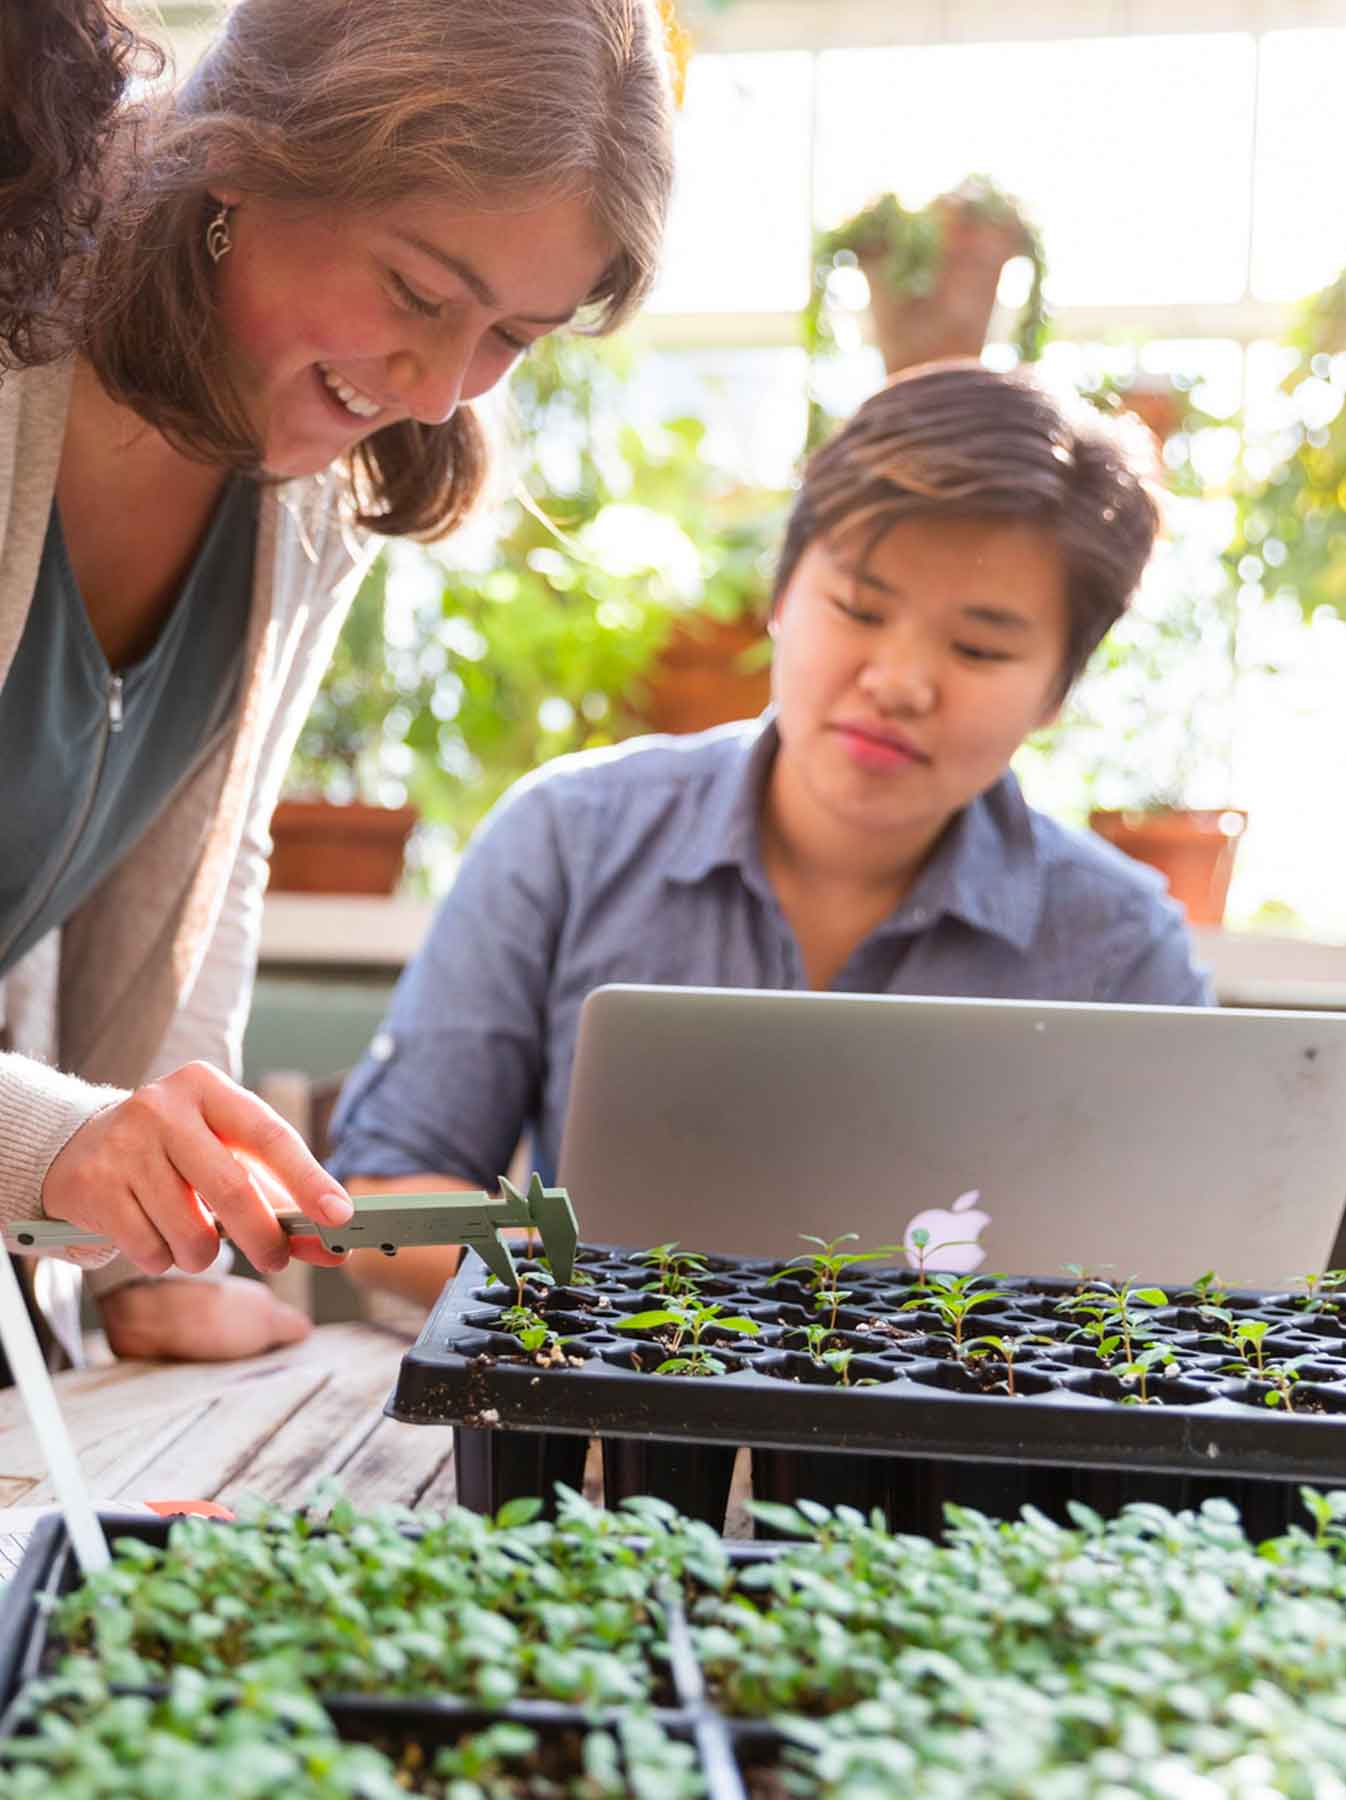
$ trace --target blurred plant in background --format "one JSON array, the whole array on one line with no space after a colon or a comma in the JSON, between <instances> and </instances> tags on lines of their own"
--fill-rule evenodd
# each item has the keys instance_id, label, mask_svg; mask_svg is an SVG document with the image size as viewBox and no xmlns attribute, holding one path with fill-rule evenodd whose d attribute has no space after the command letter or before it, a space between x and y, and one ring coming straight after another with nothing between
<instances>
[{"instance_id":1,"label":"blurred plant in background","mask_svg":"<svg viewBox=\"0 0 1346 1800\"><path fill-rule=\"evenodd\" d=\"M985 174L976 174L917 210L904 209L894 194L886 193L839 226L817 235L811 295L804 317L805 347L814 355L835 343L835 306L848 307L847 286L852 271L862 271L872 290L876 285L893 300L924 301L935 298L948 265L955 276L965 277L968 262L994 262L990 291L992 301L1002 264L1018 255L1029 258L1031 280L1011 341L1021 361L1037 361L1047 337L1047 317L1044 293L1046 258L1041 234L1014 199ZM950 341L948 349L936 343L936 354L979 354L987 321L971 314L975 343L960 339L970 320L956 304L942 308L937 335ZM884 358L889 373L904 365L894 357Z\"/></svg>"},{"instance_id":2,"label":"blurred plant in background","mask_svg":"<svg viewBox=\"0 0 1346 1800\"><path fill-rule=\"evenodd\" d=\"M849 219L815 237L810 295L802 317L802 339L811 364L808 448L823 442L839 422L825 406L820 392L822 365L839 351L853 350L860 341L858 314L865 309L887 374L935 359L981 355L1007 263L1024 259L1030 273L1011 340L1019 361L1037 361L1048 336L1043 286L1047 264L1041 235L1016 202L987 175L973 175L920 209L905 209L894 194L886 192Z\"/></svg>"},{"instance_id":3,"label":"blurred plant in background","mask_svg":"<svg viewBox=\"0 0 1346 1800\"><path fill-rule=\"evenodd\" d=\"M1296 355L1282 386L1283 402L1269 432L1250 430L1243 416L1212 417L1199 406L1190 377L1173 381L1174 408L1165 449L1167 530L1136 603L1109 635L1070 702L1061 728L1038 742L1050 745L1081 814L1090 806L1160 807L1228 805L1237 791L1236 734L1241 689L1274 679L1310 647L1305 628L1325 614L1346 620L1346 281L1346 275L1304 304L1286 345ZM1201 472L1201 435L1236 430L1241 448L1224 480L1213 481ZM1101 381L1087 397L1125 408L1132 404L1124 382Z\"/></svg>"},{"instance_id":4,"label":"blurred plant in background","mask_svg":"<svg viewBox=\"0 0 1346 1800\"><path fill-rule=\"evenodd\" d=\"M1298 357L1283 382L1284 414L1269 442L1245 450L1245 474L1238 496L1237 529L1228 554L1233 575L1243 590L1297 605L1306 619L1325 607L1346 620L1346 373L1346 276L1345 272L1333 284L1304 303L1287 341Z\"/></svg>"},{"instance_id":5,"label":"blurred plant in background","mask_svg":"<svg viewBox=\"0 0 1346 1800\"><path fill-rule=\"evenodd\" d=\"M1211 808L1236 832L1239 806L1249 809L1249 847L1257 859L1257 877L1234 889L1233 912L1239 924L1286 932L1300 925L1293 894L1304 886L1301 870L1278 856L1303 785L1312 786L1318 774L1267 752L1272 720L1286 727L1315 705L1323 661L1337 652L1327 639L1346 619L1346 354L1346 280L1306 304L1287 346L1292 364L1272 410L1205 412L1201 383L1175 377L1165 430L1166 532L1136 601L1102 646L1066 708L1061 724L1030 742L1016 763L1033 802L1078 824L1100 807L1151 816ZM1099 403L1131 407L1126 381L1080 383Z\"/></svg>"},{"instance_id":6,"label":"blurred plant in background","mask_svg":"<svg viewBox=\"0 0 1346 1800\"><path fill-rule=\"evenodd\" d=\"M1142 390L1143 412L1132 417L1132 453L1142 460L1151 452L1165 525L1139 593L1103 642L1065 705L1059 722L1036 736L1021 754L1020 771L1039 805L1081 824L1097 808L1152 812L1229 807L1233 801L1238 684L1250 668L1242 604L1226 558L1232 515L1229 501L1201 476L1193 450L1199 433L1226 423L1207 417L1193 401L1191 378L1179 377L1163 393ZM1132 385L1127 379L1090 374L1081 395L1107 413L1132 412ZM1161 418L1168 438L1144 446L1137 435L1148 418Z\"/></svg>"},{"instance_id":7,"label":"blurred plant in background","mask_svg":"<svg viewBox=\"0 0 1346 1800\"><path fill-rule=\"evenodd\" d=\"M366 581L298 747L286 789L396 803L407 797L457 846L510 783L558 753L610 743L646 728L642 710L661 650L681 621L762 616L786 494L749 487L707 457L701 420L681 416L641 430L629 423L627 354L618 346L577 338L550 340L515 371L509 394L519 458L517 486L487 533L462 534L439 547L390 544Z\"/></svg>"}]
</instances>

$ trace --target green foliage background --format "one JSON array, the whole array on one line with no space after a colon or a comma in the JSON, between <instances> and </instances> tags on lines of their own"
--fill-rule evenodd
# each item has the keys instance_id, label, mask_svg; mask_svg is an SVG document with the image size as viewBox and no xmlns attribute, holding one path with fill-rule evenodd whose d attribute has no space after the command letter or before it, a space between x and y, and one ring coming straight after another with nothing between
<instances>
[{"instance_id":1,"label":"green foliage background","mask_svg":"<svg viewBox=\"0 0 1346 1800\"><path fill-rule=\"evenodd\" d=\"M788 494L745 486L707 455L705 423L687 415L641 429L630 423L630 368L620 348L574 337L542 346L515 374L510 393L523 462L490 546L475 565L457 559L454 542L437 552L398 544L385 551L359 595L291 767L288 790L395 800L404 788L428 820L462 838L513 780L560 753L607 744L645 729L640 710L652 664L680 618L734 619L763 609ZM394 628L401 583L412 596Z\"/></svg>"}]
</instances>

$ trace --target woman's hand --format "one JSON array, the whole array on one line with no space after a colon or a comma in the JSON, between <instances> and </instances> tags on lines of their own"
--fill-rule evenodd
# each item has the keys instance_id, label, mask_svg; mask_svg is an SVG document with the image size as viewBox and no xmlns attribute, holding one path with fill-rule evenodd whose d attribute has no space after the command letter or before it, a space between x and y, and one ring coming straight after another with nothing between
<instances>
[{"instance_id":1,"label":"woman's hand","mask_svg":"<svg viewBox=\"0 0 1346 1800\"><path fill-rule=\"evenodd\" d=\"M139 1089L125 1100L88 1120L63 1147L48 1169L41 1196L44 1215L106 1236L147 1275L161 1275L174 1265L192 1274L207 1269L219 1251L219 1227L260 1272L279 1271L294 1257L321 1266L339 1266L344 1258L325 1250L317 1236L286 1237L266 1196L268 1192L325 1225L345 1224L354 1209L344 1191L314 1158L295 1130L255 1096L209 1065L198 1061Z\"/></svg>"},{"instance_id":2,"label":"woman's hand","mask_svg":"<svg viewBox=\"0 0 1346 1800\"><path fill-rule=\"evenodd\" d=\"M229 1276L200 1282L163 1281L135 1283L112 1291L99 1299L99 1316L111 1350L120 1358L195 1361L232 1360L256 1355L303 1340L312 1329L311 1322L297 1309L277 1299L260 1281Z\"/></svg>"}]
</instances>

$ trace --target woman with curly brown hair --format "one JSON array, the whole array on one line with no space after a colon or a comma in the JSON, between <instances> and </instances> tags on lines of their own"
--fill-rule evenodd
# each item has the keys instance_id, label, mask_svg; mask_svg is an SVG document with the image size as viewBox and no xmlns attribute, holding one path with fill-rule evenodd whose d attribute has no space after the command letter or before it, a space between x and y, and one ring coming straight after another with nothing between
<instances>
[{"instance_id":1,"label":"woman with curly brown hair","mask_svg":"<svg viewBox=\"0 0 1346 1800\"><path fill-rule=\"evenodd\" d=\"M0 11L0 369L48 361L70 346L70 317L66 278L80 253L89 250L100 204L99 177L102 156L131 76L137 69L158 72L164 59L104 0L19 0Z\"/></svg>"},{"instance_id":2,"label":"woman with curly brown hair","mask_svg":"<svg viewBox=\"0 0 1346 1800\"><path fill-rule=\"evenodd\" d=\"M221 1224L260 1269L282 1267L289 1253L266 1190L317 1218L345 1220L349 1200L276 1116L231 1081L250 991L272 803L374 534L442 535L462 519L483 480L484 444L471 407L540 336L575 319L606 331L634 307L651 283L671 180L669 83L655 0L238 0L220 36L180 92L120 116L96 170L87 142L58 152L44 202L35 162L9 185L9 222L33 204L46 234L31 247L37 319L76 296L75 355L6 375L0 397L0 1023L0 1222L41 1214L110 1236L131 1265L100 1276L113 1348L151 1354L237 1354L301 1329L254 1283L185 1290L111 1284L211 1264ZM63 3L43 11L54 56L69 18L108 12ZM10 142L34 144L30 113L11 99ZM115 37L104 46L113 88L126 65ZM43 347L19 326L19 360Z\"/></svg>"}]
</instances>

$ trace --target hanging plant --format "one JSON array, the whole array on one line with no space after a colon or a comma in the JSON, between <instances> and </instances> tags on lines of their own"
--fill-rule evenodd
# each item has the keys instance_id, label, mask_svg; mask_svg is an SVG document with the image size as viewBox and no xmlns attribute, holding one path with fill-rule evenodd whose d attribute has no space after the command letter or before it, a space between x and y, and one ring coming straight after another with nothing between
<instances>
[{"instance_id":1,"label":"hanging plant","mask_svg":"<svg viewBox=\"0 0 1346 1800\"><path fill-rule=\"evenodd\" d=\"M859 267L869 282L871 307L888 371L930 358L925 346L934 344L936 354L980 354L1002 266L1014 256L1026 255L1032 263L1032 284L1011 340L1023 362L1039 359L1047 335L1047 319L1043 288L1046 265L1041 235L1016 203L987 176L974 175L919 210L906 210L892 193L885 194L838 227L820 235L815 244L813 289L805 317L805 342L812 355L834 344L829 293L838 270Z\"/></svg>"}]
</instances>

